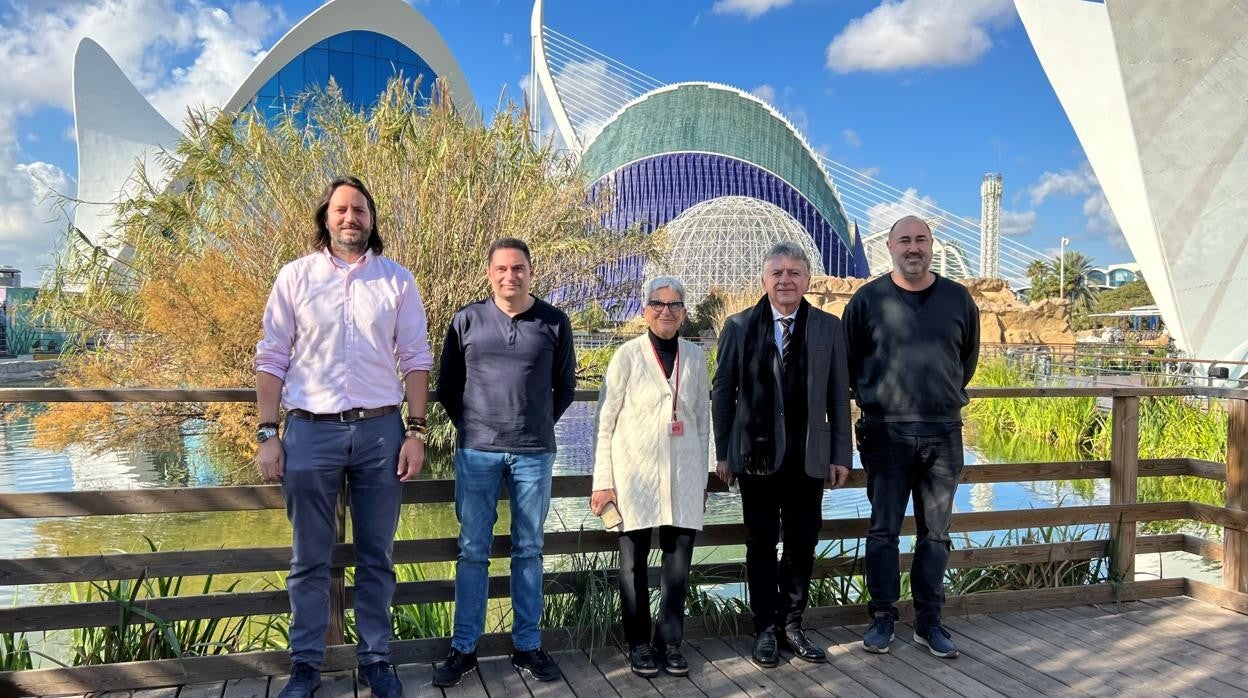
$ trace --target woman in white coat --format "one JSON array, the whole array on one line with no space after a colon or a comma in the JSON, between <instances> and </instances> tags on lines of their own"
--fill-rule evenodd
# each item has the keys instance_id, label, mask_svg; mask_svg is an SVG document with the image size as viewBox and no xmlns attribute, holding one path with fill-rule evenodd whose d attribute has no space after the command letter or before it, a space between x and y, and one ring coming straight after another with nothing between
<instances>
[{"instance_id":1,"label":"woman in white coat","mask_svg":"<svg viewBox=\"0 0 1248 698\"><path fill-rule=\"evenodd\" d=\"M709 467L709 380L705 354L697 345L679 338L678 331L686 317L684 286L674 277L660 277L647 282L643 312L649 332L622 345L610 361L600 393L591 510L598 516L613 501L621 516L619 583L624 627L632 670L640 676L655 677L661 669L673 675L688 674L688 665L680 651L683 634L684 605L695 534L701 529ZM661 599L658 624L652 642L647 563L652 534L656 527L662 552Z\"/></svg>"}]
</instances>

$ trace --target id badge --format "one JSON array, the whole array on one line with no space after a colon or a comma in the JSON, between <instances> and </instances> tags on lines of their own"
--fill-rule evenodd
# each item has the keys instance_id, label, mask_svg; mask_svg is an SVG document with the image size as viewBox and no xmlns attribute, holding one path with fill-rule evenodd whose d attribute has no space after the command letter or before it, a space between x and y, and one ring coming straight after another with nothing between
<instances>
[{"instance_id":1,"label":"id badge","mask_svg":"<svg viewBox=\"0 0 1248 698\"><path fill-rule=\"evenodd\" d=\"M669 422L669 436L684 436L684 425L682 420L678 420Z\"/></svg>"}]
</instances>

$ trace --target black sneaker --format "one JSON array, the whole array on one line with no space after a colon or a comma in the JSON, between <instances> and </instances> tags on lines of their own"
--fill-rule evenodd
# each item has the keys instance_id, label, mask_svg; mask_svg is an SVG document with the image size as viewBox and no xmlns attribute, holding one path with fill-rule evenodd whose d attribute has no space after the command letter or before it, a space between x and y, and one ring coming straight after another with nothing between
<instances>
[{"instance_id":1,"label":"black sneaker","mask_svg":"<svg viewBox=\"0 0 1248 698\"><path fill-rule=\"evenodd\" d=\"M658 675L660 670L654 648L648 644L641 644L630 649L629 656L630 666L633 673L644 678L652 678Z\"/></svg>"},{"instance_id":2,"label":"black sneaker","mask_svg":"<svg viewBox=\"0 0 1248 698\"><path fill-rule=\"evenodd\" d=\"M432 682L435 687L451 687L459 685L464 676L476 670L478 666L476 652L465 654L455 649L451 649L445 661L441 664L436 666Z\"/></svg>"},{"instance_id":3,"label":"black sneaker","mask_svg":"<svg viewBox=\"0 0 1248 698\"><path fill-rule=\"evenodd\" d=\"M884 611L875 613L871 624L864 635L863 646L866 651L879 654L888 653L895 636L895 620L891 613Z\"/></svg>"},{"instance_id":4,"label":"black sneaker","mask_svg":"<svg viewBox=\"0 0 1248 698\"><path fill-rule=\"evenodd\" d=\"M512 654L511 660L514 667L525 672L532 678L538 681L545 682L555 681L561 678L562 674L558 666L550 655L541 649L541 648L527 651L517 651Z\"/></svg>"},{"instance_id":5,"label":"black sneaker","mask_svg":"<svg viewBox=\"0 0 1248 698\"><path fill-rule=\"evenodd\" d=\"M924 627L916 624L913 637L916 643L926 646L932 655L943 658L955 658L959 656L959 652L951 637L950 633L940 625L936 624Z\"/></svg>"},{"instance_id":6,"label":"black sneaker","mask_svg":"<svg viewBox=\"0 0 1248 698\"><path fill-rule=\"evenodd\" d=\"M669 644L664 647L662 658L662 665L663 669L667 674L675 676L686 676L689 672L689 667L687 661L683 656L678 645Z\"/></svg>"}]
</instances>

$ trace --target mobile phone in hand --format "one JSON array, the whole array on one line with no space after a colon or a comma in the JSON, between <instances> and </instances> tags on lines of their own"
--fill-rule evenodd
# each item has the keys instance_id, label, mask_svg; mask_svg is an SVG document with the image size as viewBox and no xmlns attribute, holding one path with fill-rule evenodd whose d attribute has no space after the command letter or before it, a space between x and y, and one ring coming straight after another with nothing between
<instances>
[{"instance_id":1,"label":"mobile phone in hand","mask_svg":"<svg viewBox=\"0 0 1248 698\"><path fill-rule=\"evenodd\" d=\"M604 528L609 530L617 527L622 524L622 517L614 502L608 502L605 507L600 517L603 523Z\"/></svg>"}]
</instances>

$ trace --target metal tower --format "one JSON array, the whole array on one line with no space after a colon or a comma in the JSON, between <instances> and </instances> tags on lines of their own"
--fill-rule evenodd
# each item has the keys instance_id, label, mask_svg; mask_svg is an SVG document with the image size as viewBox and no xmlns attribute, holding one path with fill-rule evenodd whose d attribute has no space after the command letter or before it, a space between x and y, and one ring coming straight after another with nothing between
<instances>
[{"instance_id":1,"label":"metal tower","mask_svg":"<svg viewBox=\"0 0 1248 698\"><path fill-rule=\"evenodd\" d=\"M1000 252L1000 215L1003 190L1003 178L1001 174L985 174L981 186L981 196L982 202L980 226L981 230L980 247L980 278L1000 278L999 266Z\"/></svg>"}]
</instances>

